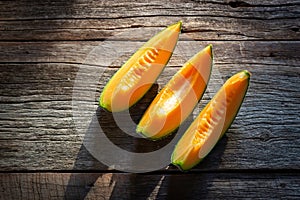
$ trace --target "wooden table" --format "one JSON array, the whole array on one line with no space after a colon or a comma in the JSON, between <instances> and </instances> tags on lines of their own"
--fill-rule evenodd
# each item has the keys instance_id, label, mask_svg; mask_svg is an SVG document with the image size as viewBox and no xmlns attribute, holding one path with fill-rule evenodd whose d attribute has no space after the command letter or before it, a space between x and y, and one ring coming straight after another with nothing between
<instances>
[{"instance_id":1,"label":"wooden table","mask_svg":"<svg viewBox=\"0 0 300 200\"><path fill-rule=\"evenodd\" d=\"M84 1L22 1L0 1L0 138L0 199L167 199L254 199L300 199L300 30L300 0L279 1L255 0L161 1ZM187 173L183 173L173 166L139 174L115 170L94 158L83 144L86 129L80 129L80 123L74 119L74 101L86 106L88 112L81 114L89 117L91 109L95 115L102 128L111 134L110 139L116 144L127 150L141 153L156 150L166 145L168 139L154 143L122 134L117 128L111 115L103 113L97 106L97 101L105 83L134 50L140 46L154 34L168 25L183 20L183 29L178 45L184 48L176 51L165 70L147 96L129 112L136 122L153 97L189 57L208 44L213 44L214 52L214 70L206 93L187 123L192 120L225 80L234 73L246 69L252 72L251 85L238 116L231 127L209 155L195 168ZM95 58L91 57L93 50L100 47L105 49L108 58L114 61L108 66ZM102 47L108 38L120 45L110 49L123 52L123 55L116 58L114 52ZM100 78L95 72L99 69L105 69ZM81 91L82 95L74 96L74 91Z\"/></svg>"}]
</instances>

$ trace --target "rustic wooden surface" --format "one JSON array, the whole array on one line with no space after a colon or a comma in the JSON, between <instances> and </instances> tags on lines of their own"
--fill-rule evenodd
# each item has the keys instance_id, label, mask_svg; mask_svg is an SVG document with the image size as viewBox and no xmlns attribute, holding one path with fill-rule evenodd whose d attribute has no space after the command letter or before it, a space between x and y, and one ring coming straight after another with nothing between
<instances>
[{"instance_id":1,"label":"rustic wooden surface","mask_svg":"<svg viewBox=\"0 0 300 200\"><path fill-rule=\"evenodd\" d=\"M134 174L112 173L90 173L86 174L54 173L13 173L9 174L0 174L1 180L0 187L2 188L1 199L81 199L172 199L197 199L258 199L297 199L299 196L300 178L291 173L253 174L221 173L203 173L180 175L182 174L157 174L146 175ZM19 186L22 182L22 187Z\"/></svg>"},{"instance_id":2,"label":"rustic wooden surface","mask_svg":"<svg viewBox=\"0 0 300 200\"><path fill-rule=\"evenodd\" d=\"M269 199L300 199L300 74L300 0L283 1L229 0L191 1L114 1L0 1L0 177L0 199L165 199L174 199L180 195L188 199L231 199L252 198ZM196 49L200 49L208 44L213 44L214 52L214 69L207 92L193 114L188 120L187 125L211 97L221 83L234 73L246 68L253 73L250 87L240 112L226 135L203 161L189 173L183 173L172 166L145 174L137 174L125 173L113 170L96 160L87 150L83 144L84 134L77 131L73 115L72 102L79 101L97 114L97 120L106 131L112 133L110 139L116 144L127 150L138 152L146 152L161 148L168 141L162 141L155 143L140 139L128 137L116 129L111 116L97 108L97 99L106 82L131 53L155 33L166 26L179 20L183 20L183 30L178 45L183 48L175 53L158 82L141 102L131 110L132 118L137 121L153 97ZM124 55L113 62L105 71L100 82L93 82L97 75L96 71L106 66L86 59L94 49L104 44L107 39L112 37L120 51L124 51ZM82 69L89 87L82 88L82 94L74 98L73 91L78 75ZM91 102L85 94L95 92L95 98ZM123 32L141 32L144 34L120 34ZM113 52L106 51L108 58L114 57Z\"/></svg>"}]
</instances>

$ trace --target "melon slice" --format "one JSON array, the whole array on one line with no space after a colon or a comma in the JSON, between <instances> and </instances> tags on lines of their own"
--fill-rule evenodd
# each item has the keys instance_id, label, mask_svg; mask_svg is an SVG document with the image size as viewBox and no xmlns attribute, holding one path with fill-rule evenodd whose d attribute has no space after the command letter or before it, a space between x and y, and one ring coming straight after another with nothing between
<instances>
[{"instance_id":1,"label":"melon slice","mask_svg":"<svg viewBox=\"0 0 300 200\"><path fill-rule=\"evenodd\" d=\"M181 21L168 27L153 37L146 43L135 53L131 57L114 75L107 84L101 94L99 102L100 106L111 112L119 112L127 109L133 105L144 96L144 95L150 88L162 71L168 62L173 52L178 40L182 22Z\"/></svg>"},{"instance_id":2,"label":"melon slice","mask_svg":"<svg viewBox=\"0 0 300 200\"><path fill-rule=\"evenodd\" d=\"M212 46L209 45L186 62L183 66L172 78L159 93L152 102L144 114L137 127L137 132L142 134L147 138L154 140L160 139L166 136L179 127L182 122L188 117L202 96L205 90L211 74L213 56L212 53Z\"/></svg>"},{"instance_id":3,"label":"melon slice","mask_svg":"<svg viewBox=\"0 0 300 200\"><path fill-rule=\"evenodd\" d=\"M220 138L221 138L230 126L238 112L246 93L250 79L250 73L246 70L238 73L229 78L209 103L205 107L183 135L177 144L171 158L171 162L182 170L185 171L190 169L200 162L212 149Z\"/></svg>"}]
</instances>

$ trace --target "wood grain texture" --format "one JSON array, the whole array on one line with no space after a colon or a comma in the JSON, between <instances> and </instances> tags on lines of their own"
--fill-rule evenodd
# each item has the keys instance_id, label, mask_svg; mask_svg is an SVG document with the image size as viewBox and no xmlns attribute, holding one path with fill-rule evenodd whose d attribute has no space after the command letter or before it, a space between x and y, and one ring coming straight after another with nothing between
<instances>
[{"instance_id":1,"label":"wood grain texture","mask_svg":"<svg viewBox=\"0 0 300 200\"><path fill-rule=\"evenodd\" d=\"M65 41L61 42L0 42L0 63L22 63L29 62L82 64L87 64L108 67L106 66L118 68L140 47L144 44L144 42L128 41L106 41L102 42L88 41ZM274 65L274 68L279 67L275 65L290 65L299 66L299 51L300 41L249 41L179 41L175 50L167 66L182 66L188 59L207 45L212 43L214 52L214 62L217 64L239 64L243 66L257 64ZM105 55L107 59L99 59L98 54Z\"/></svg>"},{"instance_id":2,"label":"wood grain texture","mask_svg":"<svg viewBox=\"0 0 300 200\"><path fill-rule=\"evenodd\" d=\"M298 1L290 1L285 3L278 1L206 1L176 1L165 3L158 1L145 2L141 1L136 2L126 1L105 2L103 1L82 1L75 3L72 1L50 1L52 2L19 1L7 3L3 1L0 10L0 40L6 40L10 41L21 40L93 40L104 40L111 36L125 31L129 31L133 32L142 28L148 28L147 34L128 36L124 35L118 39L135 40L144 40L155 32L171 23L181 20L183 21L183 34L196 40L298 40L300 35L300 24L298 19L300 16L300 5Z\"/></svg>"},{"instance_id":3,"label":"wood grain texture","mask_svg":"<svg viewBox=\"0 0 300 200\"><path fill-rule=\"evenodd\" d=\"M197 40L262 40L296 40L300 37L300 33L299 29L300 25L298 21L289 18L264 20L258 19L235 18L229 17L199 16L178 16L173 17L167 16L161 17L153 16L151 17L135 17L116 19L107 19L103 18L95 19L68 19L40 20L42 19L25 21L20 20L14 21L0 21L0 37L1 41L41 41L45 40L49 41L80 40L104 40L113 36L120 40L145 40L153 35L158 31L170 24L182 20L183 22L182 35ZM135 36L134 31L146 30L144 35L136 34ZM131 35L119 35L124 32L131 32Z\"/></svg>"},{"instance_id":4,"label":"wood grain texture","mask_svg":"<svg viewBox=\"0 0 300 200\"><path fill-rule=\"evenodd\" d=\"M90 87L80 88L82 95L73 97L73 87L75 79L79 79L78 75L79 65L60 63L25 63L23 64L1 64L1 104L2 110L1 115L1 145L2 151L1 170L9 170L36 169L40 170L61 169L67 170L76 169L107 169L107 167L93 159L82 145L85 133L78 133L73 120L72 99L80 102L87 107L87 115L95 113L97 109L97 101L103 86L118 68L108 68L104 73L100 82L93 82L98 75L99 66L91 66L81 65L85 73L82 80ZM235 122L227 133L227 137L220 141L215 150L199 166L199 170L214 169L258 169L262 168L279 169L287 168L292 169L298 169L300 165L299 155L300 151L300 141L298 135L299 129L299 87L292 87L299 84L299 66L291 64L298 62L296 57L295 59L280 60L281 63L290 63L290 65L268 64L268 59L256 59L256 63L249 64L246 68L253 73L250 88L245 101ZM114 128L116 125L111 115L104 112L98 112L99 120L102 128L113 133L110 139L124 148L133 151L152 151L163 146L167 142L154 143L131 138ZM224 64L220 61L216 61L208 89L203 99L187 123L191 121L214 94L222 83L234 72L241 70L241 64ZM179 67L173 66L164 72L158 80L159 87L152 90L143 101L134 108L131 115L137 122L151 100L163 84L167 82ZM227 51L228 55L223 54L222 58L229 57L235 53ZM128 126L127 130L134 131L134 127ZM87 98L91 94L95 96L92 100ZM36 160L41 161L37 165Z\"/></svg>"},{"instance_id":5,"label":"wood grain texture","mask_svg":"<svg viewBox=\"0 0 300 200\"><path fill-rule=\"evenodd\" d=\"M228 199L290 199L298 199L300 194L299 189L300 176L296 174L279 174L275 173L271 174L250 174L244 173L240 174L230 173L223 173L187 174L183 176L178 174L152 175L120 174L106 173L108 174L96 173L91 173L83 174L77 173L73 174L67 173L12 173L8 174L0 174L0 180L1 199L21 199L25 200L38 199L133 199L177 199L179 195L183 199L193 199L197 198L206 199L213 199L217 198Z\"/></svg>"},{"instance_id":6,"label":"wood grain texture","mask_svg":"<svg viewBox=\"0 0 300 200\"><path fill-rule=\"evenodd\" d=\"M131 1L127 0L109 1L87 0L65 1L41 1L22 0L18 1L0 1L0 199L174 199L181 197L188 199L299 199L300 134L300 60L299 56L300 42L300 4L299 0L213 0ZM100 132L94 124L100 124L107 137L118 146L132 152L150 152L166 145L173 137L157 142L151 142L129 136L117 127L112 115L98 108L97 102L104 85L133 52L152 36L166 26L179 20L183 20L183 29L176 50L164 72L143 99L129 111L132 119L136 123L155 95L180 67L185 61L208 44L214 44L214 70L206 93L183 127L187 127L227 78L238 71L246 69L252 72L251 84L243 105L236 119L224 137L201 163L189 173L181 173L172 165L148 174L130 174L113 170L93 157L82 143L88 132ZM134 131L134 126L126 124L127 113L120 113L119 119L124 125L124 131ZM76 105L85 109L78 114ZM95 116L88 122L90 116Z\"/></svg>"},{"instance_id":7,"label":"wood grain texture","mask_svg":"<svg viewBox=\"0 0 300 200\"><path fill-rule=\"evenodd\" d=\"M175 0L166 2L158 1L145 2L141 0L133 2L128 0L122 0L111 2L94 0L90 1L82 0L77 2L69 1L59 1L43 2L37 1L23 0L21 1L5 2L1 2L1 20L16 20L20 19L24 20L41 19L80 18L126 18L144 16L142 17L155 16L194 16L192 15L215 16L219 17L228 16L237 18L240 17L244 17L250 19L256 18L265 19L276 19L290 16L295 19L299 13L299 0L292 0L283 2L279 0L266 1L248 0L246 1L224 0L193 1L189 0L183 1ZM10 15L10 11L16 14L14 15Z\"/></svg>"}]
</instances>

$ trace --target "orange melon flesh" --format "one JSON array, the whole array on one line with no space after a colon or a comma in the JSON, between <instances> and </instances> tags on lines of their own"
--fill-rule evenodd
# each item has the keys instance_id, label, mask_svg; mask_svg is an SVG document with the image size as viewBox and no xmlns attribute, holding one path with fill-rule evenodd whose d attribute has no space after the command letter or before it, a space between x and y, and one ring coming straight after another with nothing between
<instances>
[{"instance_id":1,"label":"orange melon flesh","mask_svg":"<svg viewBox=\"0 0 300 200\"><path fill-rule=\"evenodd\" d=\"M114 75L107 84L101 94L99 102L100 106L111 112L118 112L127 109L136 103L150 88L168 62L172 54L178 40L182 22L181 21L168 27L153 37L138 50Z\"/></svg>"},{"instance_id":2,"label":"orange melon flesh","mask_svg":"<svg viewBox=\"0 0 300 200\"><path fill-rule=\"evenodd\" d=\"M205 107L193 122L184 134L177 144L171 158L171 163L183 170L188 170L197 164L210 152L217 142L227 130L235 118L242 103L248 87L250 79L250 73L246 70L238 73L229 78L209 103Z\"/></svg>"},{"instance_id":3,"label":"orange melon flesh","mask_svg":"<svg viewBox=\"0 0 300 200\"><path fill-rule=\"evenodd\" d=\"M211 73L212 63L212 46L209 45L186 62L183 66L159 93L152 102L144 114L137 127L137 132L142 134L149 139L156 140L166 136L177 128L188 116L193 110L205 91Z\"/></svg>"}]
</instances>

